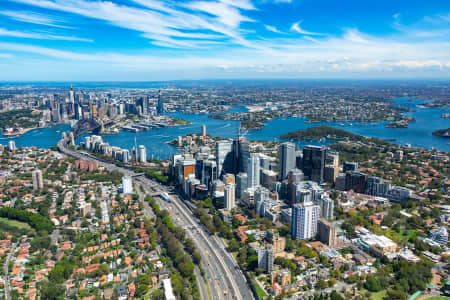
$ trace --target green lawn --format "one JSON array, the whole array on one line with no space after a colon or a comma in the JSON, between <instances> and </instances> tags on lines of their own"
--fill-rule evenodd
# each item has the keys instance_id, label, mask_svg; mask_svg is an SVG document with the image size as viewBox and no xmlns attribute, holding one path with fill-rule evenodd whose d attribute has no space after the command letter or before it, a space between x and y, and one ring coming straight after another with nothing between
<instances>
[{"instance_id":1,"label":"green lawn","mask_svg":"<svg viewBox=\"0 0 450 300\"><path fill-rule=\"evenodd\" d=\"M267 296L267 294L256 282L255 284L255 289L258 295L261 299L266 296Z\"/></svg>"},{"instance_id":2,"label":"green lawn","mask_svg":"<svg viewBox=\"0 0 450 300\"><path fill-rule=\"evenodd\" d=\"M448 299L446 300L450 299L448 297L438 296L432 296L434 297L426 298L426 300L443 300Z\"/></svg>"},{"instance_id":3,"label":"green lawn","mask_svg":"<svg viewBox=\"0 0 450 300\"><path fill-rule=\"evenodd\" d=\"M375 293L371 293L370 300L382 300L386 295L386 290L383 290ZM362 289L361 291L361 295L364 295L367 291L366 289Z\"/></svg>"},{"instance_id":4,"label":"green lawn","mask_svg":"<svg viewBox=\"0 0 450 300\"><path fill-rule=\"evenodd\" d=\"M22 229L31 230L32 228L26 223L14 220L6 219L8 218L1 218L0 216L0 223L2 223L6 224L10 226L16 227L20 229Z\"/></svg>"}]
</instances>

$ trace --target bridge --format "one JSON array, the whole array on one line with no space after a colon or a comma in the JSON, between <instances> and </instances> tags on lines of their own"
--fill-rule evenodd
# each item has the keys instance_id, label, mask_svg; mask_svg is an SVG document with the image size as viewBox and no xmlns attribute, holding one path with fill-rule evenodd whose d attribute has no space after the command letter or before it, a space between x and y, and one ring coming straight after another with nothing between
<instances>
[{"instance_id":1,"label":"bridge","mask_svg":"<svg viewBox=\"0 0 450 300\"><path fill-rule=\"evenodd\" d=\"M103 129L102 130L103 127L101 123L94 119L80 119L82 120L78 120L76 124L72 127L71 131L73 132L75 136L79 136L86 133L101 133Z\"/></svg>"}]
</instances>

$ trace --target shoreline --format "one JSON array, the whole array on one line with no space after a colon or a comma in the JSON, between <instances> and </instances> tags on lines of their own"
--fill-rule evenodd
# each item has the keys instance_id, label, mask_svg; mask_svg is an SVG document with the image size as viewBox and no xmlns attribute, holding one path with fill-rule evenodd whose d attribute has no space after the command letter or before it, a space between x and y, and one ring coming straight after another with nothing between
<instances>
[{"instance_id":1,"label":"shoreline","mask_svg":"<svg viewBox=\"0 0 450 300\"><path fill-rule=\"evenodd\" d=\"M12 137L19 137L28 132L36 129L40 129L40 127L32 127L34 128L29 128L23 129L19 132L14 132L10 133L2 131L2 136L11 138Z\"/></svg>"}]
</instances>

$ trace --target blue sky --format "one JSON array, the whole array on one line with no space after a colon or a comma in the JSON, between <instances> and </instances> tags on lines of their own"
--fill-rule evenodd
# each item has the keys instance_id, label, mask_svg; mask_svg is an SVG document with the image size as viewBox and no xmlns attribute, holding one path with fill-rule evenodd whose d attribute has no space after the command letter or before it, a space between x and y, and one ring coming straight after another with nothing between
<instances>
[{"instance_id":1,"label":"blue sky","mask_svg":"<svg viewBox=\"0 0 450 300\"><path fill-rule=\"evenodd\" d=\"M416 78L450 79L450 0L379 0L375 1L359 0L188 0L182 1L160 0L0 0L0 81L101 81L120 80L141 81L191 79L256 78Z\"/></svg>"}]
</instances>

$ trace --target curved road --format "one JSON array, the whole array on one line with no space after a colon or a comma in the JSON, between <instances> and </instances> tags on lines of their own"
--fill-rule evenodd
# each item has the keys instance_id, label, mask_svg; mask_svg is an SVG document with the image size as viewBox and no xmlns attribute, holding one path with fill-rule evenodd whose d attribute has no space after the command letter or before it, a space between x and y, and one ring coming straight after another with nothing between
<instances>
[{"instance_id":1,"label":"curved road","mask_svg":"<svg viewBox=\"0 0 450 300\"><path fill-rule=\"evenodd\" d=\"M163 206L169 207L169 212L174 211L187 227L187 232L193 240L202 257L202 263L209 280L211 291L211 295L213 299L238 299L245 300L254 298L247 281L234 258L227 253L223 243L219 243L214 236L209 235L202 224L199 223L191 211L181 199L176 195L171 195L171 204L159 199L159 204ZM114 164L107 162L89 154L74 151L67 148L67 140L60 140L57 145L59 151L69 156L90 161L97 161L102 166L111 171L118 171L124 174L132 176L137 175L133 171L119 167ZM138 177L134 179L142 184L146 190L155 192L152 194L159 194L162 192L168 192L167 187L145 177Z\"/></svg>"}]
</instances>

